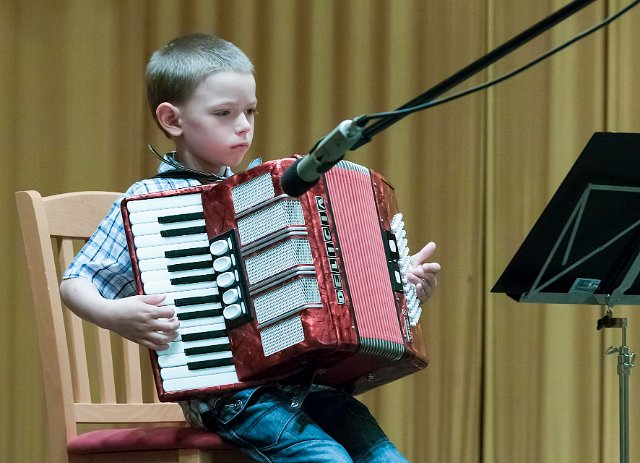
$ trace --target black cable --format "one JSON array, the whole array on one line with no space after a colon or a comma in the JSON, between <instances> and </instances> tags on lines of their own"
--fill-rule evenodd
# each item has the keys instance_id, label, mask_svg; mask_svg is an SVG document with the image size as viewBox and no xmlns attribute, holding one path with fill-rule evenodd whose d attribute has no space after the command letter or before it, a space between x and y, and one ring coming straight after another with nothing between
<instances>
[{"instance_id":1,"label":"black cable","mask_svg":"<svg viewBox=\"0 0 640 463\"><path fill-rule=\"evenodd\" d=\"M360 127L364 127L368 122L373 120L397 117L399 115L405 115L422 110L434 107L446 103L491 87L519 74L541 62L580 40L588 36L611 23L640 3L640 0L634 0L632 3L616 12L599 23L586 30L564 43L556 47L551 49L524 65L495 79L452 95L407 108L392 111L361 115L354 119Z\"/></svg>"},{"instance_id":2,"label":"black cable","mask_svg":"<svg viewBox=\"0 0 640 463\"><path fill-rule=\"evenodd\" d=\"M181 173L177 176L172 174L159 174L160 177L180 177L195 178L202 182L204 181L213 182L223 180L226 178L217 174L209 173L195 169L188 168L175 161L172 156L163 156L149 143L147 147L159 161L172 167L174 173ZM166 154L173 154L175 157L175 151ZM188 175L182 175L184 174L189 174L193 177L188 177Z\"/></svg>"}]
</instances>

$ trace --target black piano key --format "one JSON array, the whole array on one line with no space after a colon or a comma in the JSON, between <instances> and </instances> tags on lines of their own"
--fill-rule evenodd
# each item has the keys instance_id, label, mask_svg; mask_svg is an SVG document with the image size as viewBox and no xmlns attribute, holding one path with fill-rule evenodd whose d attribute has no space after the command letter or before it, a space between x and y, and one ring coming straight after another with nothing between
<instances>
[{"instance_id":1,"label":"black piano key","mask_svg":"<svg viewBox=\"0 0 640 463\"><path fill-rule=\"evenodd\" d=\"M197 212L193 213L179 214L168 216L158 217L158 223L165 224L196 220L202 220L205 218L203 212Z\"/></svg>"},{"instance_id":2,"label":"black piano key","mask_svg":"<svg viewBox=\"0 0 640 463\"><path fill-rule=\"evenodd\" d=\"M215 281L216 277L215 274L207 274L203 275L199 275L184 277L177 278L173 278L169 280L172 285L178 285L187 284L198 283L202 282Z\"/></svg>"},{"instance_id":3,"label":"black piano key","mask_svg":"<svg viewBox=\"0 0 640 463\"><path fill-rule=\"evenodd\" d=\"M222 358L220 359L214 359L192 362L187 362L187 366L189 370L193 370L216 367L232 365L234 364L232 358Z\"/></svg>"},{"instance_id":4,"label":"black piano key","mask_svg":"<svg viewBox=\"0 0 640 463\"><path fill-rule=\"evenodd\" d=\"M160 232L161 237L174 237L188 235L204 233L206 232L206 228L205 224L200 226L197 226L181 228L162 230Z\"/></svg>"},{"instance_id":5,"label":"black piano key","mask_svg":"<svg viewBox=\"0 0 640 463\"><path fill-rule=\"evenodd\" d=\"M189 312L183 312L178 314L177 317L180 320L191 320L201 318L222 316L223 309L211 309L209 310L205 310Z\"/></svg>"},{"instance_id":6,"label":"black piano key","mask_svg":"<svg viewBox=\"0 0 640 463\"><path fill-rule=\"evenodd\" d=\"M221 302L221 298L219 294L213 294L215 295L202 296L183 298L174 300L174 305L178 307L192 305L211 303L217 303Z\"/></svg>"},{"instance_id":7,"label":"black piano key","mask_svg":"<svg viewBox=\"0 0 640 463\"><path fill-rule=\"evenodd\" d=\"M167 258L174 258L194 256L197 255L210 254L210 250L209 247L196 247L192 248L182 249L166 251L164 256Z\"/></svg>"},{"instance_id":8,"label":"black piano key","mask_svg":"<svg viewBox=\"0 0 640 463\"><path fill-rule=\"evenodd\" d=\"M221 337L226 336L226 329L220 329L218 330L212 330L200 332L182 334L181 337L183 341L190 341L217 338Z\"/></svg>"},{"instance_id":9,"label":"black piano key","mask_svg":"<svg viewBox=\"0 0 640 463\"><path fill-rule=\"evenodd\" d=\"M230 351L231 347L229 343L223 343L221 344L215 344L204 346L195 347L183 349L186 356L201 354L217 352Z\"/></svg>"},{"instance_id":10,"label":"black piano key","mask_svg":"<svg viewBox=\"0 0 640 463\"><path fill-rule=\"evenodd\" d=\"M213 265L211 259L206 261L202 261L190 262L178 264L172 264L167 266L167 272L174 272L190 270L201 269L212 268Z\"/></svg>"}]
</instances>

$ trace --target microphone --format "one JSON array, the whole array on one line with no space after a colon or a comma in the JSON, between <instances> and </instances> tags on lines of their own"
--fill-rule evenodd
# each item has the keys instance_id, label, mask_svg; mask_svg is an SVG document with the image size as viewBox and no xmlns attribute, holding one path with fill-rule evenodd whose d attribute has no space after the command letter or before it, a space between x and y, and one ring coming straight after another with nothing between
<instances>
[{"instance_id":1,"label":"microphone","mask_svg":"<svg viewBox=\"0 0 640 463\"><path fill-rule=\"evenodd\" d=\"M296 160L283 174L281 180L281 186L284 192L290 196L297 197L303 194L316 184L321 175L327 171L344 158L346 152L359 141L364 129L357 124L357 119L343 121L326 136L305 156Z\"/></svg>"}]
</instances>

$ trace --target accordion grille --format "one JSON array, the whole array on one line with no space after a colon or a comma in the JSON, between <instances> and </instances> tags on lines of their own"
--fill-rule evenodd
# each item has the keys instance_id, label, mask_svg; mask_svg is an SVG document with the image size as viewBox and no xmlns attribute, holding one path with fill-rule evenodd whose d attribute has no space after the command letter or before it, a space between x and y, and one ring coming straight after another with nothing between
<instances>
[{"instance_id":1,"label":"accordion grille","mask_svg":"<svg viewBox=\"0 0 640 463\"><path fill-rule=\"evenodd\" d=\"M260 332L264 355L267 356L304 341L304 332L300 315L297 314L293 316L269 326L264 329Z\"/></svg>"},{"instance_id":2,"label":"accordion grille","mask_svg":"<svg viewBox=\"0 0 640 463\"><path fill-rule=\"evenodd\" d=\"M261 325L283 317L290 313L302 309L305 305L314 304L321 304L321 300L317 280L310 278L302 278L278 287L272 291L269 291L258 296L254 300L254 307L256 315L257 323Z\"/></svg>"},{"instance_id":3,"label":"accordion grille","mask_svg":"<svg viewBox=\"0 0 640 463\"><path fill-rule=\"evenodd\" d=\"M291 239L280 243L263 251L245 259L245 266L249 282L252 285L272 277L294 267L302 265L313 265L313 260L309 242L303 239Z\"/></svg>"},{"instance_id":4,"label":"accordion grille","mask_svg":"<svg viewBox=\"0 0 640 463\"><path fill-rule=\"evenodd\" d=\"M258 240L265 237L270 236L277 231L289 226L304 225L305 221L301 204L298 200L282 200L265 207L239 219L238 222L238 231L242 245L245 246Z\"/></svg>"},{"instance_id":5,"label":"accordion grille","mask_svg":"<svg viewBox=\"0 0 640 463\"><path fill-rule=\"evenodd\" d=\"M275 195L271 174L267 173L232 188L232 198L236 215L244 211L274 197Z\"/></svg>"}]
</instances>

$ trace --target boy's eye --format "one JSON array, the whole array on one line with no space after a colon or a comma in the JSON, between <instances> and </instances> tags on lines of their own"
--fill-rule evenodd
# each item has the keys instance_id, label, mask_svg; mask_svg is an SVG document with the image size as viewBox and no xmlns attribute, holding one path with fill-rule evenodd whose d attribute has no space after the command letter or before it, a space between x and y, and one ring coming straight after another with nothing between
<instances>
[{"instance_id":1,"label":"boy's eye","mask_svg":"<svg viewBox=\"0 0 640 463\"><path fill-rule=\"evenodd\" d=\"M250 108L246 110L246 114L249 115L254 115L258 114L258 112L256 108Z\"/></svg>"},{"instance_id":2,"label":"boy's eye","mask_svg":"<svg viewBox=\"0 0 640 463\"><path fill-rule=\"evenodd\" d=\"M214 112L214 115L218 116L223 117L230 115L231 112L227 110L220 110Z\"/></svg>"}]
</instances>

